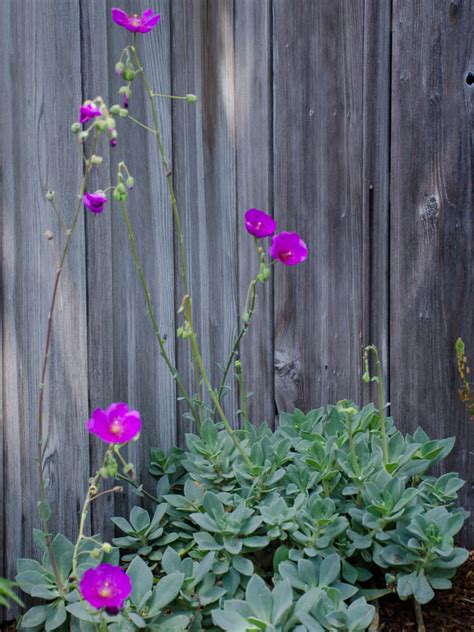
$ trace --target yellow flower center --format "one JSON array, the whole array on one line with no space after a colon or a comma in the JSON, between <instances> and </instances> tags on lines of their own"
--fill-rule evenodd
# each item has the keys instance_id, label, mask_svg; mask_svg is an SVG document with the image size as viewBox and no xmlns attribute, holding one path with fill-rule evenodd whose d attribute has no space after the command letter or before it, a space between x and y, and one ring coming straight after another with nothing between
<instances>
[{"instance_id":1,"label":"yellow flower center","mask_svg":"<svg viewBox=\"0 0 474 632\"><path fill-rule=\"evenodd\" d=\"M112 594L112 588L109 582L105 582L103 586L99 589L98 593L101 597L106 598L111 596Z\"/></svg>"},{"instance_id":2,"label":"yellow flower center","mask_svg":"<svg viewBox=\"0 0 474 632\"><path fill-rule=\"evenodd\" d=\"M121 433L122 429L122 424L119 418L115 418L112 422L110 426L110 430L112 433L117 435Z\"/></svg>"}]
</instances>

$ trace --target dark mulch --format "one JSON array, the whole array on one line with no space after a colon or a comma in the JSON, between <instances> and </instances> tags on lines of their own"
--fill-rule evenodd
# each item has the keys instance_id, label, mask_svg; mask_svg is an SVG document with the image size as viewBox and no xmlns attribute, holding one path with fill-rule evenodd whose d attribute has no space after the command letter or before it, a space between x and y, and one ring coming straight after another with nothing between
<instances>
[{"instance_id":1,"label":"dark mulch","mask_svg":"<svg viewBox=\"0 0 474 632\"><path fill-rule=\"evenodd\" d=\"M427 632L465 632L474 631L474 549L468 560L459 570L453 583L453 588L448 591L439 591L436 598L431 602L422 608ZM379 631L388 632L416 632L416 623L412 604L409 600L404 602L395 597L388 596L381 600ZM15 632L15 624L6 624L0 629L4 631Z\"/></svg>"}]
</instances>

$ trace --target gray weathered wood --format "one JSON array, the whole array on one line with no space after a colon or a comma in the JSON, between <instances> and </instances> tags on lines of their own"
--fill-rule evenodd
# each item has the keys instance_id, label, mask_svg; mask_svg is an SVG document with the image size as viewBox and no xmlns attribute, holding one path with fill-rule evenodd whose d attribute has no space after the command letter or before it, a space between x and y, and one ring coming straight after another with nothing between
<instances>
[{"instance_id":1,"label":"gray weathered wood","mask_svg":"<svg viewBox=\"0 0 474 632\"><path fill-rule=\"evenodd\" d=\"M133 260L126 230L119 204L114 204L112 214L113 322L114 362L114 399L126 401L141 411L143 424L142 439L129 447L129 459L136 464L147 487L153 484L147 473L150 446L160 446L166 450L176 443L176 392L174 382L159 354L159 349L146 310L145 298ZM125 119L118 127L119 143L112 153L111 177L116 179L116 166L119 160L124 160L137 181L127 203L132 226L162 333L167 339L167 351L174 362L174 334L175 326L173 238L171 207L157 145L154 136ZM143 66L153 89L158 92L170 94L170 8L168 2L161 2L160 7L161 20L153 35L143 36L136 41ZM119 102L118 92L121 82L113 70L123 48L132 41L132 35L112 22L108 16L113 3L109 2L107 14L109 49L109 97L112 102ZM135 118L152 126L151 117L139 78L133 83L129 111ZM167 152L171 156L171 107L168 99L156 99L163 141ZM149 5L143 2L124 5L125 10L142 12ZM116 497L116 506L127 512L121 497ZM111 293L104 280L101 291Z\"/></svg>"},{"instance_id":2,"label":"gray weathered wood","mask_svg":"<svg viewBox=\"0 0 474 632\"><path fill-rule=\"evenodd\" d=\"M26 1L20 6L12 1L2 3L1 37L2 91L1 193L3 222L3 258L2 266L3 306L4 454L3 485L7 492L4 507L6 574L14 577L17 557L34 555L32 528L40 526L36 506L38 487L36 456L38 431L37 418L39 373L57 254L65 240L43 195L48 188L58 191L57 202L69 224L76 208L82 164L68 128L77 116L81 98L81 69L79 7L77 0L69 0L59 3L47 0L40 2ZM48 376L46 381L45 430L47 493L53 512L51 527L73 536L77 533L77 508L82 499L89 470L88 440L85 425L87 415L87 341L84 228L82 216L62 276L55 315ZM53 229L55 239L50 243L42 236L47 229Z\"/></svg>"},{"instance_id":3,"label":"gray weathered wood","mask_svg":"<svg viewBox=\"0 0 474 632\"><path fill-rule=\"evenodd\" d=\"M235 90L236 126L237 229L239 270L239 317L243 314L247 288L259 269L258 257L254 241L244 229L243 216L246 208L257 208L272 212L272 103L271 80L272 47L271 38L271 3L267 0L248 0L235 3ZM241 344L241 357L244 369L245 391L254 393L249 402L249 417L255 422L265 421L273 425L275 415L273 367L273 312L272 281L263 286L258 286L256 309L248 334Z\"/></svg>"},{"instance_id":4,"label":"gray weathered wood","mask_svg":"<svg viewBox=\"0 0 474 632\"><path fill-rule=\"evenodd\" d=\"M361 401L361 351L363 322L362 207L362 135L364 2L300 2L296 12L293 3L283 0L273 2L274 146L274 207L280 230L295 230L304 237L309 249L309 259L296 269L286 269L280 264L275 270L275 391L278 410L290 410L295 406L307 408L345 397Z\"/></svg>"},{"instance_id":5,"label":"gray weathered wood","mask_svg":"<svg viewBox=\"0 0 474 632\"><path fill-rule=\"evenodd\" d=\"M213 384L217 386L222 374L216 363L223 362L229 351L236 329L238 297L236 270L238 266L236 224L234 49L233 20L233 2L229 0L197 0L191 3L175 0L172 4L172 36L173 94L195 93L198 99L194 106L179 102L173 106L173 173L186 236L186 248L196 330L208 374ZM189 353L189 341L179 341L178 363L180 370L187 374L190 384ZM236 410L236 395L234 390L225 398L225 409L229 415ZM180 281L177 273L176 300L178 306L183 296ZM182 430L184 425L178 420Z\"/></svg>"},{"instance_id":6,"label":"gray weathered wood","mask_svg":"<svg viewBox=\"0 0 474 632\"><path fill-rule=\"evenodd\" d=\"M362 193L363 215L363 318L363 347L373 343L378 347L383 367L385 399L389 400L389 291L389 232L390 104L391 0L366 0L364 10L363 115L363 188ZM369 386L364 385L364 401L378 401L377 385L373 383Z\"/></svg>"},{"instance_id":7,"label":"gray weathered wood","mask_svg":"<svg viewBox=\"0 0 474 632\"><path fill-rule=\"evenodd\" d=\"M420 425L433 437L457 435L457 444L452 455L443 465L443 471L454 469L470 480L461 494L463 505L472 507L473 427L455 393L458 385L455 367L454 343L459 334L463 337L472 356L474 349L474 324L472 301L474 287L472 199L472 166L470 118L472 114L472 89L465 81L470 62L474 4L458 2L436 2L425 1L416 3L396 1L393 5L393 71L392 88L390 293L391 297L390 363L392 408L396 422L406 431ZM469 543L473 543L473 518L471 513Z\"/></svg>"}]
</instances>

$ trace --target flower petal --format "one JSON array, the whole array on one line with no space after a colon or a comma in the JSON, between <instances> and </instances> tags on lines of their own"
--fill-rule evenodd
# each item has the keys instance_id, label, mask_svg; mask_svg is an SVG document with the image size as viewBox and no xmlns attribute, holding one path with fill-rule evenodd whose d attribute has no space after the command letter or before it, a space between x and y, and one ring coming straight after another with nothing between
<instances>
[{"instance_id":1,"label":"flower petal","mask_svg":"<svg viewBox=\"0 0 474 632\"><path fill-rule=\"evenodd\" d=\"M129 16L126 12L119 8L113 8L111 9L112 19L118 24L122 26L126 26L128 23Z\"/></svg>"}]
</instances>

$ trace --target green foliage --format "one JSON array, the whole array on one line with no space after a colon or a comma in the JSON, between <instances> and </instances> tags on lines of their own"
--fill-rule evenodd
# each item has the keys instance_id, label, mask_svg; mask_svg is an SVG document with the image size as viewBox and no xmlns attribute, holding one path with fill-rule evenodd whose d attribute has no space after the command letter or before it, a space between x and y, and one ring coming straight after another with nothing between
<instances>
[{"instance_id":1,"label":"green foliage","mask_svg":"<svg viewBox=\"0 0 474 632\"><path fill-rule=\"evenodd\" d=\"M14 590L16 584L0 576L0 606L10 607L12 601L22 606L23 606L21 599L17 595Z\"/></svg>"},{"instance_id":2,"label":"green foliage","mask_svg":"<svg viewBox=\"0 0 474 632\"><path fill-rule=\"evenodd\" d=\"M155 448L149 470L157 477L157 504L152 514L136 506L127 520L118 516L112 520L121 533L114 541L133 584L133 593L119 614L99 613L80 600L74 579L70 577L71 544L60 535L53 541L64 585L58 588L49 565L20 559L17 583L29 594L46 599L48 604L31 609L21 620L21 630L70 629L82 632L96 629L119 630L264 630L268 632L338 630L359 632L369 627L375 611L369 600L396 592L402 600L411 597L423 604L432 599L436 590L449 588L457 567L466 559L468 553L453 542L468 514L456 506L457 493L463 483L455 473L433 476L427 471L445 457L453 447L453 439L431 440L421 429L406 437L396 430L390 417L385 419L385 444L378 412L372 404L360 410L349 402L305 413L281 414L279 428L274 432L266 426L249 426L249 436L239 430L239 437L253 464L250 470L224 428L206 420L199 435L186 436L187 451L173 450L167 455ZM100 562L90 554L97 544L90 540L83 541L77 574ZM44 547L40 533L36 540Z\"/></svg>"}]
</instances>

